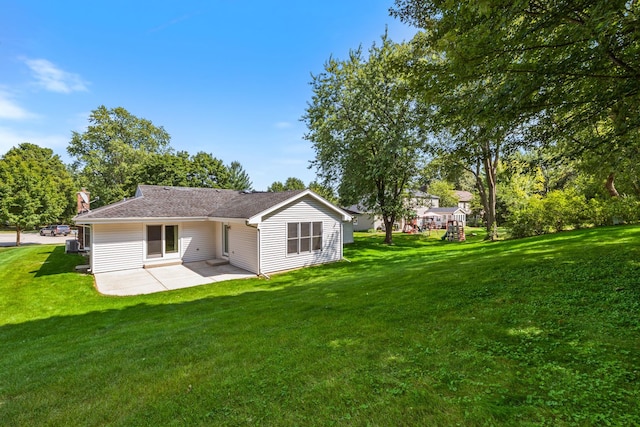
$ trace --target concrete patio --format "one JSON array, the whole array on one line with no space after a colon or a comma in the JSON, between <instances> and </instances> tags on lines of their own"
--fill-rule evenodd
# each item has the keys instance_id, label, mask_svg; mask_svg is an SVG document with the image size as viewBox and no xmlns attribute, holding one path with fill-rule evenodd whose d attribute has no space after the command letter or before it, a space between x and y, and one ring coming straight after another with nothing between
<instances>
[{"instance_id":1,"label":"concrete patio","mask_svg":"<svg viewBox=\"0 0 640 427\"><path fill-rule=\"evenodd\" d=\"M143 269L144 268L94 274L97 290L101 293L106 295L125 296L147 294L196 286L210 283L236 279L253 278L257 275L228 264L212 266L203 261L176 265L166 266Z\"/></svg>"}]
</instances>

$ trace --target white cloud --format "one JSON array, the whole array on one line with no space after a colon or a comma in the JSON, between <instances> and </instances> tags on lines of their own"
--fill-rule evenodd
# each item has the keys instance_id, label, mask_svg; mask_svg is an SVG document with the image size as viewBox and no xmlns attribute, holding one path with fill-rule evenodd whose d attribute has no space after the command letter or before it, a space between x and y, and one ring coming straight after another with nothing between
<instances>
[{"instance_id":1,"label":"white cloud","mask_svg":"<svg viewBox=\"0 0 640 427\"><path fill-rule=\"evenodd\" d=\"M195 15L193 14L188 14L177 18L173 19L154 28L148 31L151 32L149 33L161 31L191 18Z\"/></svg>"},{"instance_id":2,"label":"white cloud","mask_svg":"<svg viewBox=\"0 0 640 427\"><path fill-rule=\"evenodd\" d=\"M37 84L49 91L61 93L69 93L77 91L88 91L87 83L77 74L67 72L59 68L51 62L45 59L24 59L24 61L32 71L37 81Z\"/></svg>"},{"instance_id":3,"label":"white cloud","mask_svg":"<svg viewBox=\"0 0 640 427\"><path fill-rule=\"evenodd\" d=\"M279 122L275 123L275 128L280 129L287 129L292 127L294 125L290 122L289 122L281 121L283 122Z\"/></svg>"},{"instance_id":4,"label":"white cloud","mask_svg":"<svg viewBox=\"0 0 640 427\"><path fill-rule=\"evenodd\" d=\"M8 93L4 91L0 88L0 119L18 120L22 120L32 118L36 116L21 107L13 101Z\"/></svg>"}]
</instances>

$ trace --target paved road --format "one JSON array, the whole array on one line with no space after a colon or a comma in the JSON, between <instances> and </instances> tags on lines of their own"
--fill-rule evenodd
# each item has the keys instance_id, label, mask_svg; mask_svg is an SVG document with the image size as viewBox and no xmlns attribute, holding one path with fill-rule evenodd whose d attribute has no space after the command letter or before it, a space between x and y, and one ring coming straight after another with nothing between
<instances>
[{"instance_id":1,"label":"paved road","mask_svg":"<svg viewBox=\"0 0 640 427\"><path fill-rule=\"evenodd\" d=\"M64 244L66 240L75 239L75 235L71 234L67 236L40 236L38 232L25 232L21 234L21 245L46 244ZM15 246L16 240L16 232L0 232L0 247Z\"/></svg>"}]
</instances>

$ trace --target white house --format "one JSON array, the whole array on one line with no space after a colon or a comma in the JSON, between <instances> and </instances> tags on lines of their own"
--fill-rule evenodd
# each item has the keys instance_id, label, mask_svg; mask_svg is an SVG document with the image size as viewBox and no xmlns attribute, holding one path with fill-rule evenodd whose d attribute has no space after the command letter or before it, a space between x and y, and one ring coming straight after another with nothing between
<instances>
[{"instance_id":1,"label":"white house","mask_svg":"<svg viewBox=\"0 0 640 427\"><path fill-rule=\"evenodd\" d=\"M422 226L428 227L430 224L435 225L435 228L446 228L448 220L458 220L462 225L466 225L466 213L462 208L455 206L457 207L450 207L432 208L425 212L422 218L423 224Z\"/></svg>"},{"instance_id":2,"label":"white house","mask_svg":"<svg viewBox=\"0 0 640 427\"><path fill-rule=\"evenodd\" d=\"M346 208L348 213L352 215L353 219L353 230L357 231L380 230L384 228L384 222L381 216L369 212L360 205L354 205ZM437 208L439 205L439 197L417 190L413 190L408 192L404 200L405 207L414 213L418 218L422 218L427 211L432 208ZM398 231L404 228L406 218L398 218L395 227Z\"/></svg>"},{"instance_id":3,"label":"white house","mask_svg":"<svg viewBox=\"0 0 640 427\"><path fill-rule=\"evenodd\" d=\"M459 201L458 203L458 207L462 208L468 216L472 212L471 207L471 203L473 199L473 195L471 192L467 191L455 190L454 193L456 197L457 197Z\"/></svg>"},{"instance_id":4,"label":"white house","mask_svg":"<svg viewBox=\"0 0 640 427\"><path fill-rule=\"evenodd\" d=\"M341 260L343 256L343 223L351 221L351 216L310 190L302 190L283 192L253 192L218 189L139 185L135 197L77 215L73 220L82 230L84 249L90 251L90 272L95 273L199 261L220 260L256 274L264 274Z\"/></svg>"}]
</instances>

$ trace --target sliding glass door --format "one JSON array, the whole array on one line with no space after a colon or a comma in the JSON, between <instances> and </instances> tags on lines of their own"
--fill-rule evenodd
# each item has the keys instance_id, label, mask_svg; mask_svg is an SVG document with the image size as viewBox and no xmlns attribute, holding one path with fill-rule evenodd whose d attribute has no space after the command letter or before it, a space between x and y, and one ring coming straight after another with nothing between
<instances>
[{"instance_id":1,"label":"sliding glass door","mask_svg":"<svg viewBox=\"0 0 640 427\"><path fill-rule=\"evenodd\" d=\"M175 254L179 252L178 225L147 225L146 229L147 239L147 258L161 258L169 254Z\"/></svg>"}]
</instances>

